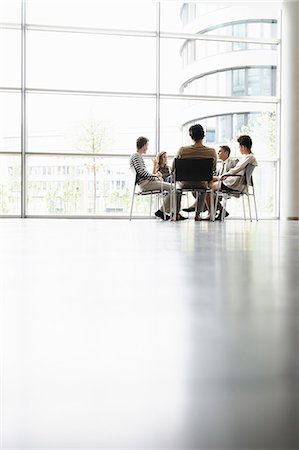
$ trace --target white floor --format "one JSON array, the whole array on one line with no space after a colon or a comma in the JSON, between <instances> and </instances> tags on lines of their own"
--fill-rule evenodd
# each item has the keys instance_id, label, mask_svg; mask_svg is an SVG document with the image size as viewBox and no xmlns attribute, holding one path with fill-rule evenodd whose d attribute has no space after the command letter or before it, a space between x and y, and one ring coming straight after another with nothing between
<instances>
[{"instance_id":1,"label":"white floor","mask_svg":"<svg viewBox=\"0 0 299 450\"><path fill-rule=\"evenodd\" d=\"M2 219L0 223L1 354L1 449L167 449L171 450L202 449L299 449L299 384L299 319L298 297L299 279L299 222L261 221L257 223L229 220L225 224L189 221L172 223L155 220L34 220Z\"/></svg>"}]
</instances>

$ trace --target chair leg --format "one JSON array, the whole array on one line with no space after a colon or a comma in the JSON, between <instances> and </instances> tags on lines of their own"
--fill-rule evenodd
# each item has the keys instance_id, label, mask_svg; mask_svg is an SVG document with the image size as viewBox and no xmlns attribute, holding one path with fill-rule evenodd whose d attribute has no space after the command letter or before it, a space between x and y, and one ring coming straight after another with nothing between
<instances>
[{"instance_id":1,"label":"chair leg","mask_svg":"<svg viewBox=\"0 0 299 450\"><path fill-rule=\"evenodd\" d=\"M251 208L250 204L250 200L249 195L247 195L248 205L249 211L250 221L252 222Z\"/></svg>"},{"instance_id":2,"label":"chair leg","mask_svg":"<svg viewBox=\"0 0 299 450\"><path fill-rule=\"evenodd\" d=\"M257 207L256 202L255 196L255 192L253 190L253 197L254 201L255 211L256 221L258 221Z\"/></svg>"},{"instance_id":3,"label":"chair leg","mask_svg":"<svg viewBox=\"0 0 299 450\"><path fill-rule=\"evenodd\" d=\"M161 189L161 194L158 194L158 198L160 198L161 195L161 198L162 206L161 206L164 218L165 221L166 219L166 214L164 202L163 191L162 186ZM171 193L167 194L170 195L170 194Z\"/></svg>"},{"instance_id":4,"label":"chair leg","mask_svg":"<svg viewBox=\"0 0 299 450\"><path fill-rule=\"evenodd\" d=\"M151 192L150 199L150 211L149 215L151 218L152 208L152 194Z\"/></svg>"},{"instance_id":5,"label":"chair leg","mask_svg":"<svg viewBox=\"0 0 299 450\"><path fill-rule=\"evenodd\" d=\"M195 198L195 215L200 215L201 211L200 212L199 197L199 192L196 192L195 195L196 195ZM189 218L189 214L188 212L188 216ZM187 194L188 196L188 191Z\"/></svg>"},{"instance_id":6,"label":"chair leg","mask_svg":"<svg viewBox=\"0 0 299 450\"><path fill-rule=\"evenodd\" d=\"M228 196L224 195L223 200L223 206L221 212L221 221L224 221L226 208L227 201L227 197Z\"/></svg>"},{"instance_id":7,"label":"chair leg","mask_svg":"<svg viewBox=\"0 0 299 450\"><path fill-rule=\"evenodd\" d=\"M171 217L173 209L173 189L172 182L171 180L171 185L169 194L170 196L170 217Z\"/></svg>"},{"instance_id":8,"label":"chair leg","mask_svg":"<svg viewBox=\"0 0 299 450\"><path fill-rule=\"evenodd\" d=\"M174 187L173 204L173 218L172 216L173 221L176 221L177 211L177 197L176 182L174 182Z\"/></svg>"},{"instance_id":9,"label":"chair leg","mask_svg":"<svg viewBox=\"0 0 299 450\"><path fill-rule=\"evenodd\" d=\"M246 212L245 208L244 195L242 195L243 210L244 218L245 222L247 220L246 217Z\"/></svg>"},{"instance_id":10,"label":"chair leg","mask_svg":"<svg viewBox=\"0 0 299 450\"><path fill-rule=\"evenodd\" d=\"M214 221L215 219L215 218L217 210L217 206L219 201L219 196L220 198L218 191L216 191L215 199L214 210ZM220 213L221 215L221 210ZM223 197L222 198L223 200Z\"/></svg>"},{"instance_id":11,"label":"chair leg","mask_svg":"<svg viewBox=\"0 0 299 450\"><path fill-rule=\"evenodd\" d=\"M214 205L214 201L212 200L214 200L213 196L214 198L214 193L212 190L210 193L210 210L211 208L210 215L210 220L214 222L215 221L216 209L216 205Z\"/></svg>"},{"instance_id":12,"label":"chair leg","mask_svg":"<svg viewBox=\"0 0 299 450\"><path fill-rule=\"evenodd\" d=\"M135 187L133 192L131 204L130 215L129 220L133 219L132 218L132 214L134 201L135 193Z\"/></svg>"}]
</instances>

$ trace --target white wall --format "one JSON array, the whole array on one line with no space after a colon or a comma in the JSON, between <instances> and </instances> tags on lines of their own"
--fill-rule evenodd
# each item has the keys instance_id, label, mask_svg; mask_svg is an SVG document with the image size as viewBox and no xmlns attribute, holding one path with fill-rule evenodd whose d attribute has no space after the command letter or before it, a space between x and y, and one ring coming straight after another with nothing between
<instances>
[{"instance_id":1,"label":"white wall","mask_svg":"<svg viewBox=\"0 0 299 450\"><path fill-rule=\"evenodd\" d=\"M299 3L296 1L285 0L283 3L282 14L282 60L281 65L282 69L281 76L281 172L281 219L299 219L299 132L299 31Z\"/></svg>"}]
</instances>

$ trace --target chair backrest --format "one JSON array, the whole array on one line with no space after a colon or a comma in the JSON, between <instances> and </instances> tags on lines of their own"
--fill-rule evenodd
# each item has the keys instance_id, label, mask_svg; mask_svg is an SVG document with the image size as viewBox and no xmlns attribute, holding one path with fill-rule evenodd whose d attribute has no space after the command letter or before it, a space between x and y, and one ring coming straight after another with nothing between
<instances>
[{"instance_id":1,"label":"chair backrest","mask_svg":"<svg viewBox=\"0 0 299 450\"><path fill-rule=\"evenodd\" d=\"M253 186L253 181L252 174L253 172L256 167L256 165L248 164L245 169L245 181L248 186Z\"/></svg>"},{"instance_id":2,"label":"chair backrest","mask_svg":"<svg viewBox=\"0 0 299 450\"><path fill-rule=\"evenodd\" d=\"M213 158L204 158L200 159L190 158L175 158L174 163L175 181L189 181L193 182L204 181L210 182L213 178Z\"/></svg>"},{"instance_id":3,"label":"chair backrest","mask_svg":"<svg viewBox=\"0 0 299 450\"><path fill-rule=\"evenodd\" d=\"M130 166L130 172L132 175L132 179L134 179L134 183L136 186L137 182L137 173L134 166Z\"/></svg>"}]
</instances>

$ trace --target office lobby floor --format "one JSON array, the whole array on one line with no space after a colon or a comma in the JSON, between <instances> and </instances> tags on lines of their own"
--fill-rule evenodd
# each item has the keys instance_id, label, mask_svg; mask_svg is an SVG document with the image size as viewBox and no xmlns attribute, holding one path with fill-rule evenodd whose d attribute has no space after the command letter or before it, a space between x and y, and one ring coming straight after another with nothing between
<instances>
[{"instance_id":1,"label":"office lobby floor","mask_svg":"<svg viewBox=\"0 0 299 450\"><path fill-rule=\"evenodd\" d=\"M1 449L38 449L215 450L280 450L299 449L299 222L265 221L253 223L236 220L218 223L188 221L172 223L155 220L133 220L1 219L0 224L1 426Z\"/></svg>"}]
</instances>

